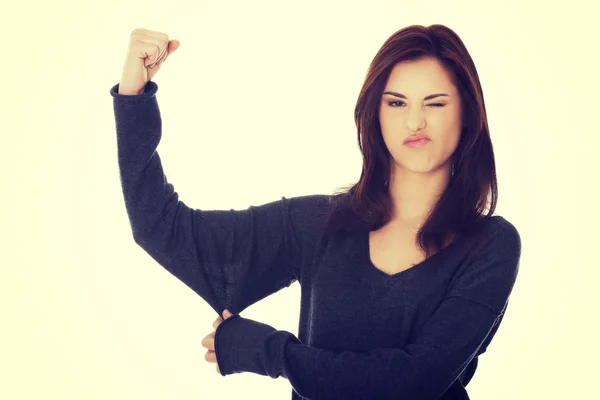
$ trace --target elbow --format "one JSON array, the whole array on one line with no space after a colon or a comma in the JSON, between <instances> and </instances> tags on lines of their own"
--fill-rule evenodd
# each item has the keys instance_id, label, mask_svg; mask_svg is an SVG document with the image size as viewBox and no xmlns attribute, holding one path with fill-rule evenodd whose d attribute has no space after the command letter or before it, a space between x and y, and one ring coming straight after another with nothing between
<instances>
[{"instance_id":1,"label":"elbow","mask_svg":"<svg viewBox=\"0 0 600 400\"><path fill-rule=\"evenodd\" d=\"M145 244L147 243L147 240L143 239L144 238L140 235L133 232L132 235L133 240L135 244L136 244L140 247L145 248Z\"/></svg>"}]
</instances>

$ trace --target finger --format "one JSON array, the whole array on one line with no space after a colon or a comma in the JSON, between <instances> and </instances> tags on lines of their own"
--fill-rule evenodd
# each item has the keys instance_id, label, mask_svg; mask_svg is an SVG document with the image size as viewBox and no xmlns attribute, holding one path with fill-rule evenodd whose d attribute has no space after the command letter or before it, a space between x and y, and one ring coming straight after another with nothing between
<instances>
[{"instance_id":1,"label":"finger","mask_svg":"<svg viewBox=\"0 0 600 400\"><path fill-rule=\"evenodd\" d=\"M169 43L169 38L167 34L161 32L157 32L139 28L132 31L131 36L131 40L138 42L138 47L141 43L141 45L152 45L156 46L150 51L154 56L151 64L145 66L154 67L158 60L162 58L163 54L167 51ZM151 58L147 55L146 57Z\"/></svg>"},{"instance_id":2,"label":"finger","mask_svg":"<svg viewBox=\"0 0 600 400\"><path fill-rule=\"evenodd\" d=\"M154 31L142 28L137 28L139 29L135 29L132 31L132 35L136 34L140 35L149 36L159 39L166 40L164 39L168 40L168 36L166 33L158 31Z\"/></svg>"},{"instance_id":3,"label":"finger","mask_svg":"<svg viewBox=\"0 0 600 400\"><path fill-rule=\"evenodd\" d=\"M167 55L168 52L166 46L162 51L157 58L157 64L162 64L162 62L166 59Z\"/></svg>"},{"instance_id":4,"label":"finger","mask_svg":"<svg viewBox=\"0 0 600 400\"><path fill-rule=\"evenodd\" d=\"M203 347L208 349L209 350L213 350L214 352L214 332L213 334L207 335L201 342Z\"/></svg>"},{"instance_id":5,"label":"finger","mask_svg":"<svg viewBox=\"0 0 600 400\"><path fill-rule=\"evenodd\" d=\"M159 41L155 39L151 38L139 38L135 37L135 46L132 46L136 52L137 57L144 58L144 62L146 67L154 67L162 55L164 45Z\"/></svg>"},{"instance_id":6,"label":"finger","mask_svg":"<svg viewBox=\"0 0 600 400\"><path fill-rule=\"evenodd\" d=\"M156 62L158 57L158 50L156 44L152 43L147 43L138 41L130 50L129 56L130 55L144 60L144 66L147 67L153 66Z\"/></svg>"},{"instance_id":7,"label":"finger","mask_svg":"<svg viewBox=\"0 0 600 400\"><path fill-rule=\"evenodd\" d=\"M160 54L157 58L156 65L159 66L163 64L170 55L172 52L176 50L179 46L175 41L169 41L165 47L162 50Z\"/></svg>"},{"instance_id":8,"label":"finger","mask_svg":"<svg viewBox=\"0 0 600 400\"><path fill-rule=\"evenodd\" d=\"M153 68L161 65L162 63L166 58L166 53L167 53L166 49L163 49L156 57L155 61L152 63L150 67Z\"/></svg>"},{"instance_id":9,"label":"finger","mask_svg":"<svg viewBox=\"0 0 600 400\"><path fill-rule=\"evenodd\" d=\"M218 326L223 320L221 317L217 318L213 323L213 328L216 330Z\"/></svg>"},{"instance_id":10,"label":"finger","mask_svg":"<svg viewBox=\"0 0 600 400\"><path fill-rule=\"evenodd\" d=\"M205 355L205 360L209 362L214 363L216 362L216 353L213 351L207 351Z\"/></svg>"}]
</instances>

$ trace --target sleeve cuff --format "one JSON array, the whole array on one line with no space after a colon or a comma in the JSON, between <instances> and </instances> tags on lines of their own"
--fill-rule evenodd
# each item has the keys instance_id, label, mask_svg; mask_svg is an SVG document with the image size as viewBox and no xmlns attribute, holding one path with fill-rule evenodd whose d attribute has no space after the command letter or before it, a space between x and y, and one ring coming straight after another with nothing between
<instances>
[{"instance_id":1,"label":"sleeve cuff","mask_svg":"<svg viewBox=\"0 0 600 400\"><path fill-rule=\"evenodd\" d=\"M250 372L274 378L281 376L288 379L284 371L285 361L285 348L289 341L302 344L292 333L285 331L279 331L268 325L249 319L244 318L237 314L220 323L215 332L215 352L218 366L222 376L244 372Z\"/></svg>"},{"instance_id":2,"label":"sleeve cuff","mask_svg":"<svg viewBox=\"0 0 600 400\"><path fill-rule=\"evenodd\" d=\"M154 97L158 89L158 85L152 81L148 81L145 86L144 90L141 94L137 95L123 95L118 93L120 83L117 84L110 88L110 92L111 96L116 100L114 101L129 103L141 103L145 102Z\"/></svg>"}]
</instances>

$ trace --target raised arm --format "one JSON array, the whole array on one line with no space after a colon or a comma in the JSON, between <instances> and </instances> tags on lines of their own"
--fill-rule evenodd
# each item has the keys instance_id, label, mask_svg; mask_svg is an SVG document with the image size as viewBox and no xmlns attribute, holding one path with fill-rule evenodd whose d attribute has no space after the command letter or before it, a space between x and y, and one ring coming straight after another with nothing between
<instances>
[{"instance_id":1,"label":"raised arm","mask_svg":"<svg viewBox=\"0 0 600 400\"><path fill-rule=\"evenodd\" d=\"M222 376L240 372L251 372L276 378L282 376L288 379L297 393L312 400L391 398L402 400L435 400L442 396L463 372L473 358L484 352L497 330L508 304L508 300L517 276L521 244L519 235L512 225L504 224L492 233L490 242L468 262L464 271L452 284L444 300L416 335L416 339L404 348L379 348L364 352L347 351L337 352L311 347L302 343L290 332L276 330L270 326L235 315L219 325L215 334L215 349Z\"/></svg>"},{"instance_id":2,"label":"raised arm","mask_svg":"<svg viewBox=\"0 0 600 400\"><path fill-rule=\"evenodd\" d=\"M127 213L135 242L161 265L198 294L220 315L226 307L233 313L239 313L250 305L299 279L299 268L302 258L298 239L303 237L293 221L303 221L309 215L313 197L285 199L239 211L203 211L191 208L182 201L165 175L157 149L161 136L161 118L156 98L157 84L149 81L143 94L130 96L118 94L118 84L111 89L115 111L120 177Z\"/></svg>"}]
</instances>

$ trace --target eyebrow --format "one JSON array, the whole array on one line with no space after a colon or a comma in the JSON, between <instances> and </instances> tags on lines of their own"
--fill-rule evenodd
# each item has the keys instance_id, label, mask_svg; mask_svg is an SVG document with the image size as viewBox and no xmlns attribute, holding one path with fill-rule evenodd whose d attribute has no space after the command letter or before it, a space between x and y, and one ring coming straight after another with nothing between
<instances>
[{"instance_id":1,"label":"eyebrow","mask_svg":"<svg viewBox=\"0 0 600 400\"><path fill-rule=\"evenodd\" d=\"M424 100L427 100L435 98L441 96L448 96L449 98L449 95L444 93L439 93L437 94L432 94L425 97ZM408 98L404 95L400 93L388 91L387 91L382 94L388 94L401 98L407 99Z\"/></svg>"}]
</instances>

